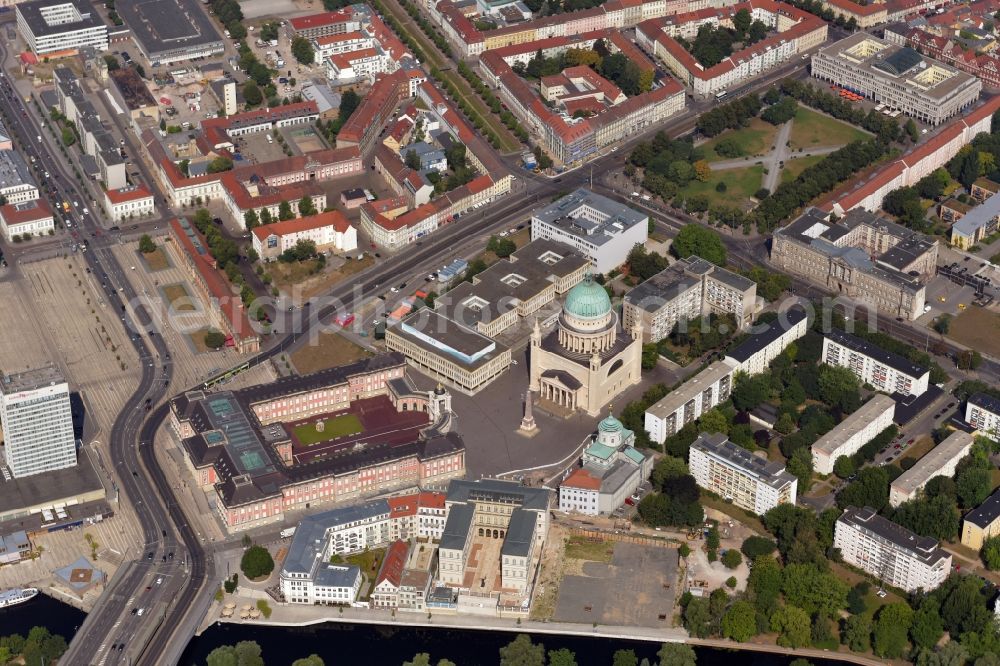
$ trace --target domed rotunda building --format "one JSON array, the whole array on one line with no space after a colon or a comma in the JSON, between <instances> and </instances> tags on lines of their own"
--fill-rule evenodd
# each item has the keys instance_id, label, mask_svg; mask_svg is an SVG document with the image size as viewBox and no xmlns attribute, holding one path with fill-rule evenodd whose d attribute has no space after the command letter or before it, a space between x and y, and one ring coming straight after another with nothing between
<instances>
[{"instance_id":1,"label":"domed rotunda building","mask_svg":"<svg viewBox=\"0 0 1000 666\"><path fill-rule=\"evenodd\" d=\"M540 406L544 408L546 403L570 410L582 410L593 417L599 415L603 407L624 389L640 381L642 336L640 324L626 333L605 289L589 276L569 291L555 329L543 335L537 320L531 336L530 371L530 388L539 398Z\"/></svg>"}]
</instances>

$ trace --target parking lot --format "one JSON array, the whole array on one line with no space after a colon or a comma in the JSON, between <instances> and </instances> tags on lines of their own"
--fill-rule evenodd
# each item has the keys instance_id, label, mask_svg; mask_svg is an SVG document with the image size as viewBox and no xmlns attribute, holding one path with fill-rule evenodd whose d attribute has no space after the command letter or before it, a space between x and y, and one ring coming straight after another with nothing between
<instances>
[{"instance_id":1,"label":"parking lot","mask_svg":"<svg viewBox=\"0 0 1000 666\"><path fill-rule=\"evenodd\" d=\"M147 83L152 95L159 103L168 127L182 128L185 122L196 128L203 119L216 117L220 107L209 87L201 82L205 79L192 66L174 68L174 72L187 69L187 73L173 77L173 83L156 84L153 80Z\"/></svg>"}]
</instances>

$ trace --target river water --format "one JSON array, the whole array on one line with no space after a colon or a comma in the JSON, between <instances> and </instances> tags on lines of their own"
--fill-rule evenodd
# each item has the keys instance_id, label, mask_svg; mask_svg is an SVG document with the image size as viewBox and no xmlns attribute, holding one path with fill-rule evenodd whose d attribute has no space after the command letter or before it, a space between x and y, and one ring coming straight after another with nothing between
<instances>
[{"instance_id":1,"label":"river water","mask_svg":"<svg viewBox=\"0 0 1000 666\"><path fill-rule=\"evenodd\" d=\"M515 638L513 633L435 628L329 623L298 628L218 623L191 640L181 659L182 666L204 666L208 654L216 647L251 639L261 645L266 666L286 666L296 659L314 653L323 657L328 666L399 666L419 652L428 652L434 661L446 657L460 666L495 666L498 662L498 649ZM41 594L32 601L0 611L0 635L14 633L26 635L32 626L39 625L70 640L85 617L82 611ZM566 647L575 652L579 666L611 666L613 652L622 648L633 648L640 658L647 657L654 663L658 644L591 637L536 635L532 640L544 643L546 650ZM698 666L786 666L792 659L780 655L752 652L740 652L698 647ZM810 659L815 666L836 666L844 662Z\"/></svg>"}]
</instances>

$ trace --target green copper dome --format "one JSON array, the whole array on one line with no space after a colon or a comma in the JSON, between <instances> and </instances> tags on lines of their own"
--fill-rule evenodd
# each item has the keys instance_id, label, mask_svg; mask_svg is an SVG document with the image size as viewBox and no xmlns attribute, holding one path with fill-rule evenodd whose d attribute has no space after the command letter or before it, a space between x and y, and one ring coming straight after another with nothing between
<instances>
[{"instance_id":1,"label":"green copper dome","mask_svg":"<svg viewBox=\"0 0 1000 666\"><path fill-rule=\"evenodd\" d=\"M600 422L598 426L599 431L608 433L621 432L624 428L623 424L616 418L610 414Z\"/></svg>"},{"instance_id":2,"label":"green copper dome","mask_svg":"<svg viewBox=\"0 0 1000 666\"><path fill-rule=\"evenodd\" d=\"M605 316L613 309L610 299L604 288L598 284L588 275L584 281L575 286L569 291L565 302L564 309L567 313L582 319L597 319Z\"/></svg>"}]
</instances>

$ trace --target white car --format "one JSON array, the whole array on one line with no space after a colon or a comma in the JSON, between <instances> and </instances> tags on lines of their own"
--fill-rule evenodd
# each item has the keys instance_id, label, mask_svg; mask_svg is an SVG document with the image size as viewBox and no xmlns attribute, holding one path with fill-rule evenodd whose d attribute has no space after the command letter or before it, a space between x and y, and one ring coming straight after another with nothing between
<instances>
[{"instance_id":1,"label":"white car","mask_svg":"<svg viewBox=\"0 0 1000 666\"><path fill-rule=\"evenodd\" d=\"M156 580L156 584L158 585L162 584L163 580L163 578L162 577L158 577Z\"/></svg>"},{"instance_id":2,"label":"white car","mask_svg":"<svg viewBox=\"0 0 1000 666\"><path fill-rule=\"evenodd\" d=\"M391 287L389 292L396 293L400 290L396 287Z\"/></svg>"},{"instance_id":3,"label":"white car","mask_svg":"<svg viewBox=\"0 0 1000 666\"><path fill-rule=\"evenodd\" d=\"M140 608L139 610L138 608L137 614L138 616L142 616L144 612L144 608Z\"/></svg>"}]
</instances>

